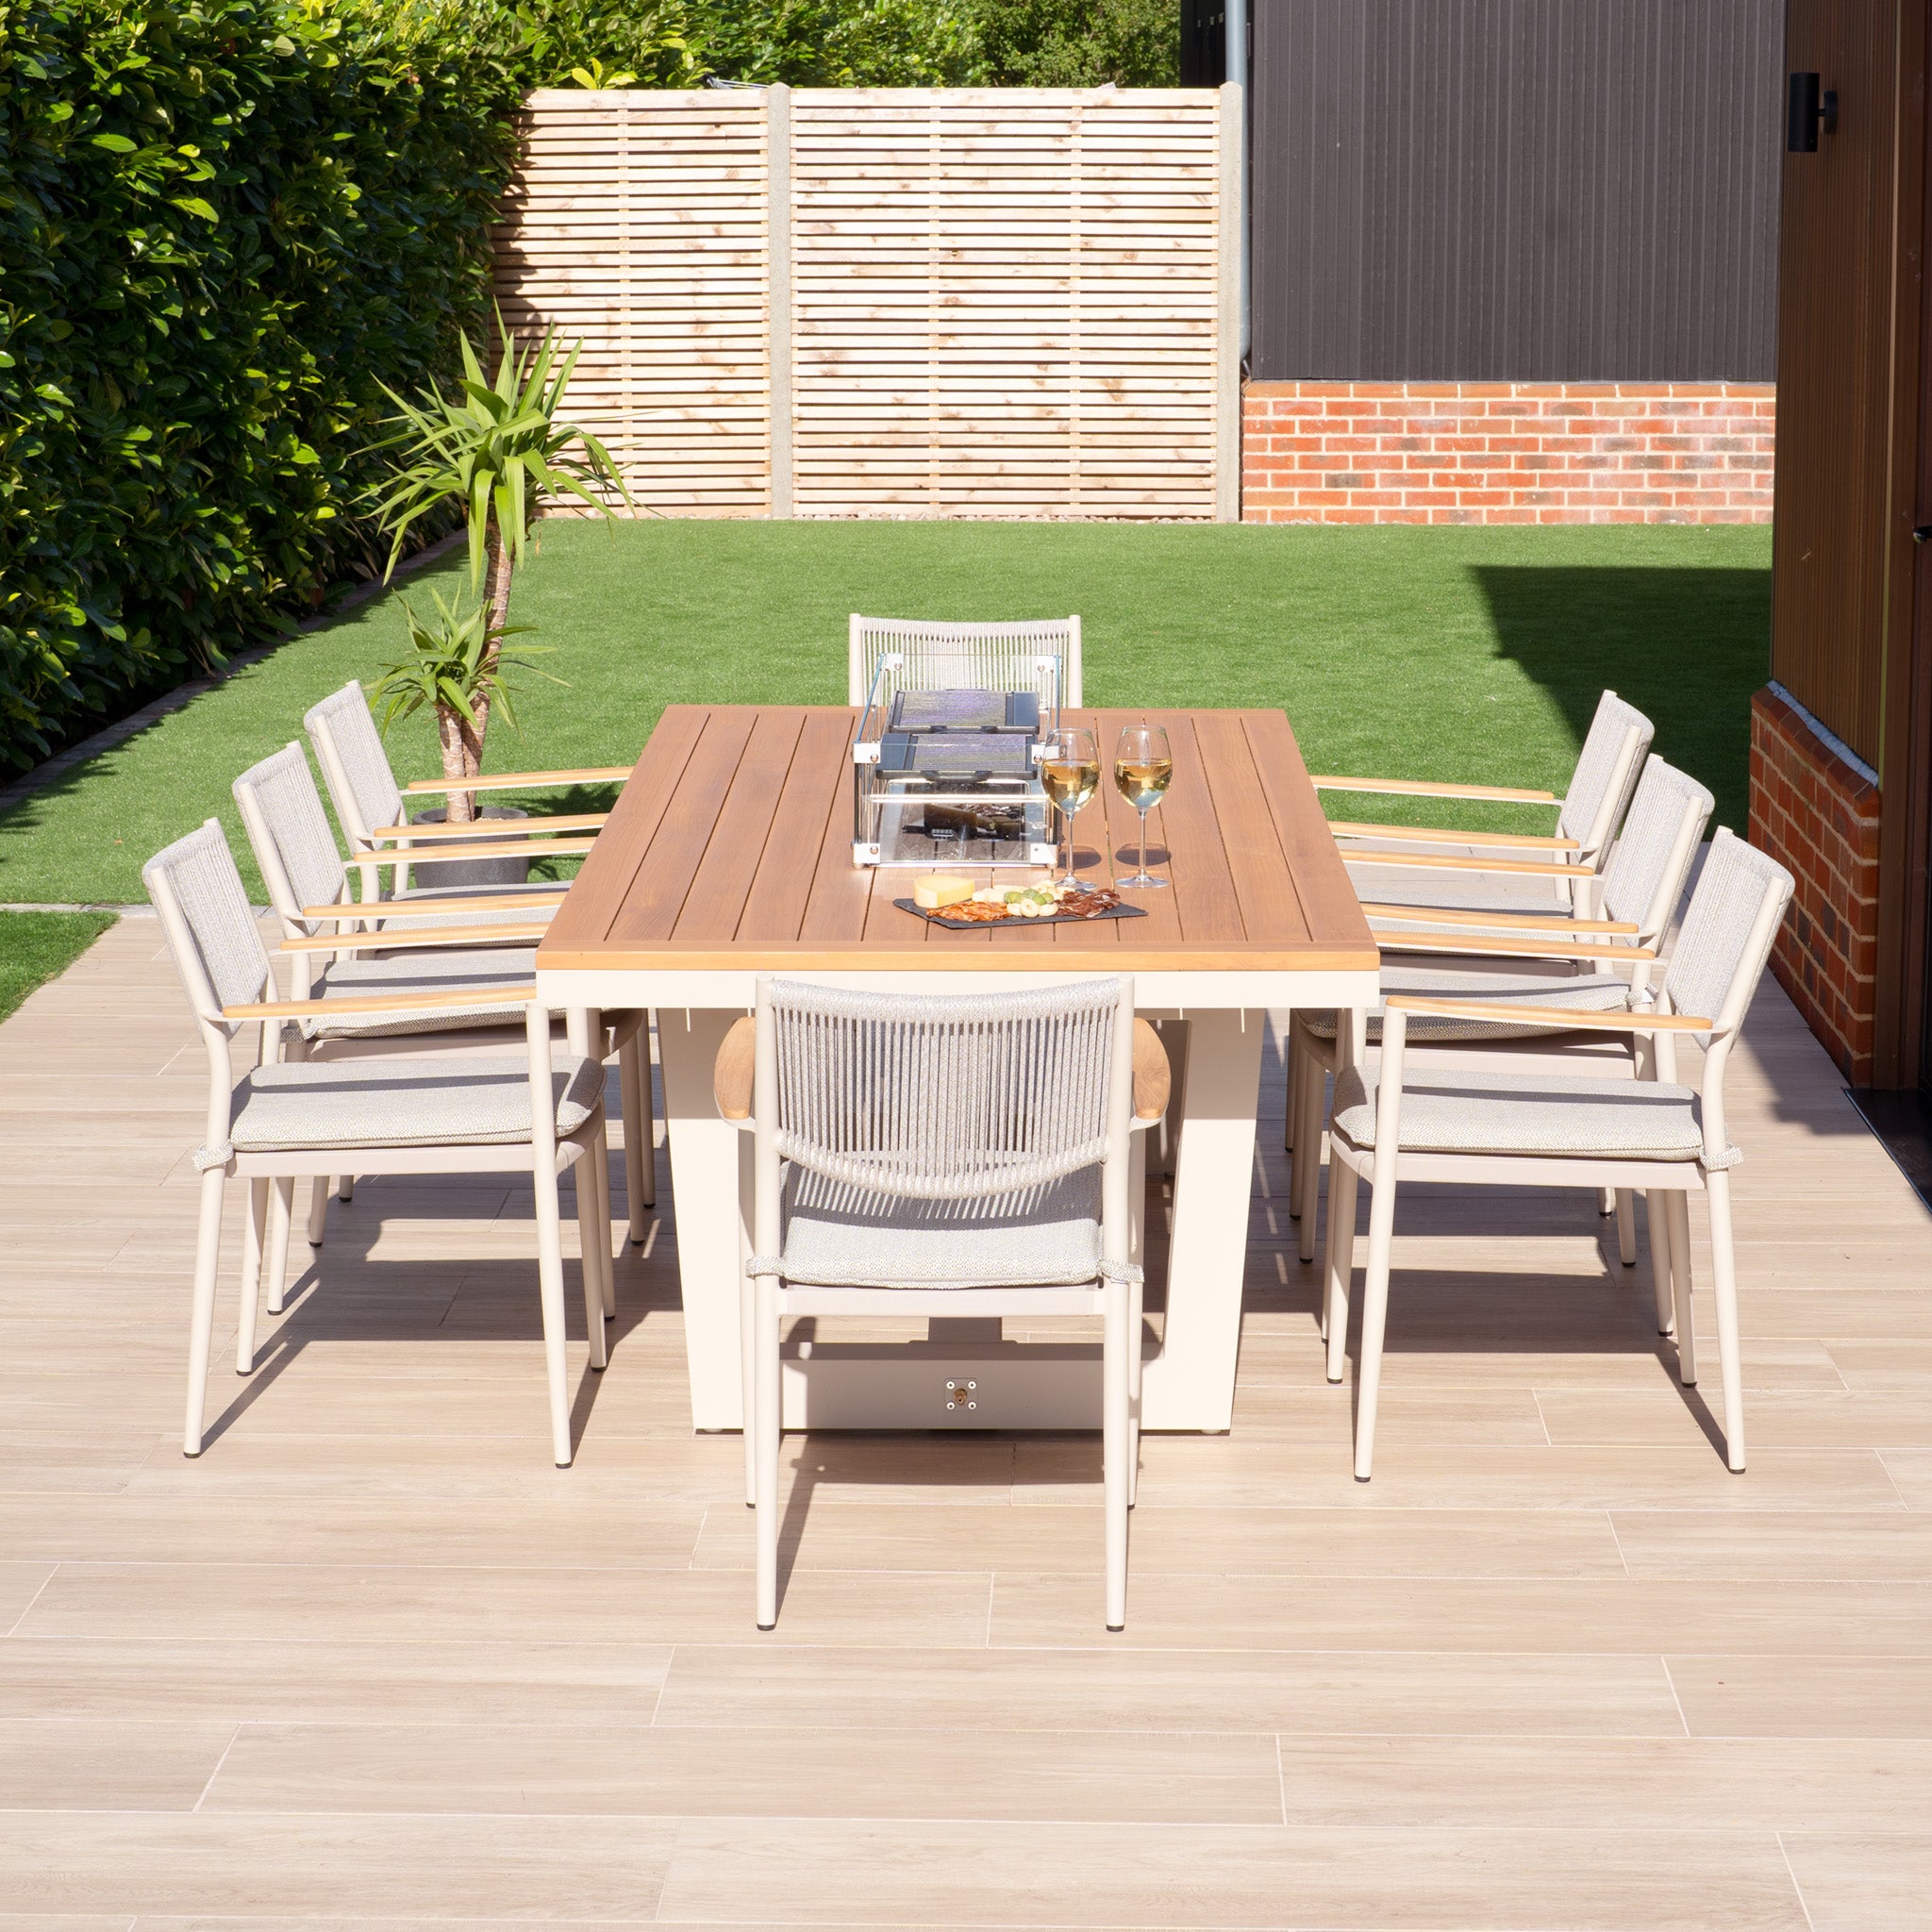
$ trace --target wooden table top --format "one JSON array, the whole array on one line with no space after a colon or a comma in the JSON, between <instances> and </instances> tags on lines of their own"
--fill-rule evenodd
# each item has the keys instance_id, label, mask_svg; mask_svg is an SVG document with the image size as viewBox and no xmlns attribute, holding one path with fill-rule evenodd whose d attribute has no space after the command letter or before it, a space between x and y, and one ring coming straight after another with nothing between
<instances>
[{"instance_id":1,"label":"wooden table top","mask_svg":"<svg viewBox=\"0 0 1932 1932\"><path fill-rule=\"evenodd\" d=\"M1171 791L1149 821L1151 865L1172 888L1127 894L1149 917L962 932L934 925L891 904L912 892L909 870L854 867L851 743L859 714L847 707L669 706L536 954L540 970L1007 971L1024 965L1094 972L1374 972L1379 958L1285 716L1280 710L1078 710L1062 721L1093 727L1107 772L1120 726L1133 722L1166 725L1175 762ZM1089 879L1128 874L1136 863L1139 823L1108 777L1075 823L1075 864Z\"/></svg>"}]
</instances>

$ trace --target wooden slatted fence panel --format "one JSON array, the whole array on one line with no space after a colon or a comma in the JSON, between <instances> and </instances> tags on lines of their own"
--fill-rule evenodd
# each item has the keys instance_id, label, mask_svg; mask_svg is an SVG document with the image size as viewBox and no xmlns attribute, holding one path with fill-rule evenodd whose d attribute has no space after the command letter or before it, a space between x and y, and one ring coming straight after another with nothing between
<instances>
[{"instance_id":1,"label":"wooden slatted fence panel","mask_svg":"<svg viewBox=\"0 0 1932 1932\"><path fill-rule=\"evenodd\" d=\"M618 453L636 499L671 513L808 516L1209 518L1233 514L1235 306L1238 158L1224 104L1208 91L774 91L702 93L541 92L530 100L526 150L497 241L497 287L507 318L585 341L569 408ZM774 178L784 204L774 222L767 202Z\"/></svg>"}]
</instances>

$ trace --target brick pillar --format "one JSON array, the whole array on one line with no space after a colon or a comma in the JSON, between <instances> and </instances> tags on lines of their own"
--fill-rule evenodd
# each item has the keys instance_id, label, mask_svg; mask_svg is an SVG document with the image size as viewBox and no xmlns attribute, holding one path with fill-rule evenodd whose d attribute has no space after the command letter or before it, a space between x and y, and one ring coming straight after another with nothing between
<instances>
[{"instance_id":1,"label":"brick pillar","mask_svg":"<svg viewBox=\"0 0 1932 1932\"><path fill-rule=\"evenodd\" d=\"M1754 696L1750 765L1750 841L1790 868L1797 883L1792 905L1774 947L1771 970L1854 1086L1869 1085L1874 1066L1878 879L1879 793L1874 772L1774 683Z\"/></svg>"}]
</instances>

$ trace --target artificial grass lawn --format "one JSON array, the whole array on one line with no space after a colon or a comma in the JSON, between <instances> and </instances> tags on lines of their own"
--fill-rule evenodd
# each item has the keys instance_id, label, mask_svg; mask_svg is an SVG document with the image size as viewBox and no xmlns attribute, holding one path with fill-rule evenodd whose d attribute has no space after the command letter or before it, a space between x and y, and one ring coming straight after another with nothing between
<instances>
[{"instance_id":1,"label":"artificial grass lawn","mask_svg":"<svg viewBox=\"0 0 1932 1932\"><path fill-rule=\"evenodd\" d=\"M0 912L0 1020L13 1012L34 990L60 974L117 920L115 914L100 912L58 913L32 912Z\"/></svg>"},{"instance_id":2,"label":"artificial grass lawn","mask_svg":"<svg viewBox=\"0 0 1932 1932\"><path fill-rule=\"evenodd\" d=\"M567 690L526 677L519 705L525 739L494 725L485 763L494 771L630 762L667 702L842 702L849 612L963 620L1083 615L1086 700L1092 705L1272 706L1286 708L1312 770L1562 788L1601 689L1610 685L1657 721L1657 750L1712 787L1721 823L1744 824L1749 695L1768 675L1770 531L1759 527L1373 528L946 523L776 523L640 520L607 528L570 521L545 526L540 557L517 578L512 611ZM250 891L262 895L227 787L240 770L302 733L303 709L353 676L367 680L404 645L397 591L299 639L0 818L0 901L128 903L142 898L139 866L152 852L213 813L223 818ZM1476 816L1331 793L1332 815L1548 829L1548 814ZM437 775L433 729L422 714L392 734L390 756L401 775ZM400 591L411 598L458 589L461 564L453 561Z\"/></svg>"}]
</instances>

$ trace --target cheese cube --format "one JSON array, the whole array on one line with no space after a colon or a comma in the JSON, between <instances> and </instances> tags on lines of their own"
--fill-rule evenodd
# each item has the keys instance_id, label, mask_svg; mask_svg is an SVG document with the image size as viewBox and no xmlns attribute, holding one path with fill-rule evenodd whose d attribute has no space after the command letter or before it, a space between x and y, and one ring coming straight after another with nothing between
<instances>
[{"instance_id":1,"label":"cheese cube","mask_svg":"<svg viewBox=\"0 0 1932 1932\"><path fill-rule=\"evenodd\" d=\"M970 879L955 875L935 874L915 879L913 886L914 905L922 909L936 910L974 899L975 888Z\"/></svg>"}]
</instances>

